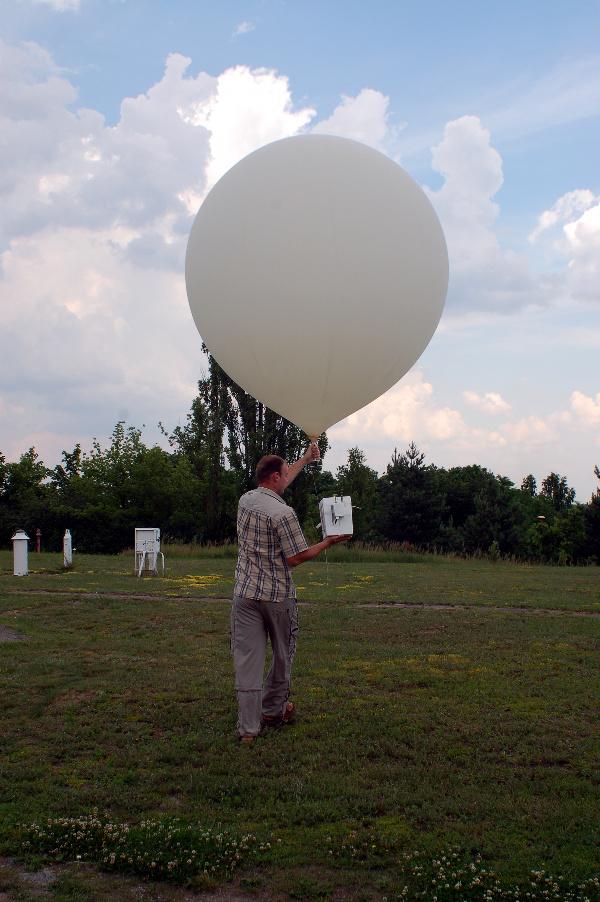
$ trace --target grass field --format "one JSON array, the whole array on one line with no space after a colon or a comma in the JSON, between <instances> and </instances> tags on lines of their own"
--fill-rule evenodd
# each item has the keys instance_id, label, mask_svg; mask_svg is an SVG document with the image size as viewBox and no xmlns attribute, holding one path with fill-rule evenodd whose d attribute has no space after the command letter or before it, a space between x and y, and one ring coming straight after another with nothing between
<instances>
[{"instance_id":1,"label":"grass field","mask_svg":"<svg viewBox=\"0 0 600 902\"><path fill-rule=\"evenodd\" d=\"M24 852L19 824L105 813L114 824L158 823L156 835L173 820L236 836L255 835L231 880L226 869L188 882L220 899L385 899L416 898L460 899L486 898L477 886L432 884L446 854L456 875L461 861L474 872L493 869L500 882L493 898L526 898L524 886L535 868L580 883L600 874L600 667L600 568L555 568L411 555L388 562L379 559L317 561L297 569L302 628L292 691L300 712L298 724L264 736L250 749L234 742L235 710L227 633L234 558L167 554L167 577L138 580L132 575L133 556L75 556L75 569L63 573L59 555L30 555L31 576L13 578L11 554L0 555L0 639L0 690L3 705L0 774L1 843L0 898L32 900L40 890L18 861L37 866L56 859L41 847ZM171 899L192 892L163 883L102 873L94 866L62 864L43 890L54 899ZM530 898L568 898L565 891L541 888L528 887ZM597 884L587 884L576 898L600 898Z\"/></svg>"}]
</instances>

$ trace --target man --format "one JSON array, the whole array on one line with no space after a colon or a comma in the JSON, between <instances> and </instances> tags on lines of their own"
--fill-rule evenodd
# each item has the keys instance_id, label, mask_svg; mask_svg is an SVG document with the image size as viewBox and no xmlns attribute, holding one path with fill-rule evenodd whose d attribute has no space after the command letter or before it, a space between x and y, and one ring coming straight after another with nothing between
<instances>
[{"instance_id":1,"label":"man","mask_svg":"<svg viewBox=\"0 0 600 902\"><path fill-rule=\"evenodd\" d=\"M257 488L243 495L239 501L237 525L238 535L238 556L231 619L231 639L238 704L238 735L243 743L250 745L263 727L278 726L291 720L295 712L294 704L288 701L292 663L295 654L298 625L295 590L290 569L314 558L322 551L334 544L349 539L348 535L329 537L309 547L304 536L294 510L283 502L282 495L304 466L320 459L318 446L313 442L301 458L290 466L278 455L267 455L259 461L256 470ZM272 664L263 686L263 676L267 638L271 641L273 655Z\"/></svg>"}]
</instances>

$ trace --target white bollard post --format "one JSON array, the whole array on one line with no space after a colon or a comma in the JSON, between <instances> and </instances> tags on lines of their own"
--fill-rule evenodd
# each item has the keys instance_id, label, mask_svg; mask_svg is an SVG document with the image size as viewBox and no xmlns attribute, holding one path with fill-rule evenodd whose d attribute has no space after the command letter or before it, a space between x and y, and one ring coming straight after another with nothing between
<instances>
[{"instance_id":1,"label":"white bollard post","mask_svg":"<svg viewBox=\"0 0 600 902\"><path fill-rule=\"evenodd\" d=\"M68 568L72 566L72 537L69 529L66 529L63 540L63 562L64 568Z\"/></svg>"},{"instance_id":2,"label":"white bollard post","mask_svg":"<svg viewBox=\"0 0 600 902\"><path fill-rule=\"evenodd\" d=\"M28 575L28 545L29 537L23 529L17 530L12 538L13 544L13 558L14 566L13 571L15 576L24 576Z\"/></svg>"}]
</instances>

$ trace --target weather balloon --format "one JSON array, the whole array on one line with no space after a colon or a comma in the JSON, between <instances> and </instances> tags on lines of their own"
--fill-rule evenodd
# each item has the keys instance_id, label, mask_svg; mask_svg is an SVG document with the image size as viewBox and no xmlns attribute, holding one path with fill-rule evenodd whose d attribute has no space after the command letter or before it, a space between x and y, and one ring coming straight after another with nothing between
<instances>
[{"instance_id":1,"label":"weather balloon","mask_svg":"<svg viewBox=\"0 0 600 902\"><path fill-rule=\"evenodd\" d=\"M375 399L398 381L418 359L432 337L442 313L448 282L448 258L443 232L433 207L423 191L398 164L374 149L349 139L320 135L303 135L276 141L250 154L228 171L209 192L194 221L187 248L186 281L189 302L196 326L212 355L233 380L260 401L314 436Z\"/></svg>"}]
</instances>

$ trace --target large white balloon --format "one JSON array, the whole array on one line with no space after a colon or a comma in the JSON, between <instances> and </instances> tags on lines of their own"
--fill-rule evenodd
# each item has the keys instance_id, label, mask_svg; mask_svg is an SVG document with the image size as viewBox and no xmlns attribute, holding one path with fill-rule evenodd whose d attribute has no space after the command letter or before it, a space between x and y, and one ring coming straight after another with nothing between
<instances>
[{"instance_id":1,"label":"large white balloon","mask_svg":"<svg viewBox=\"0 0 600 902\"><path fill-rule=\"evenodd\" d=\"M253 396L314 436L381 395L406 373L427 346L442 313L448 282L447 250L441 226L427 197L402 168L376 150L348 139L319 135L306 135L279 140L252 153L227 172L208 194L193 224L186 255L186 280L189 302L196 325L210 352L229 376Z\"/></svg>"}]
</instances>

